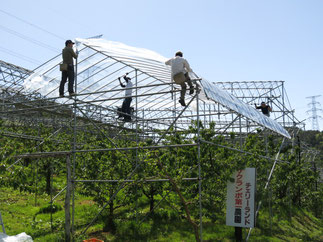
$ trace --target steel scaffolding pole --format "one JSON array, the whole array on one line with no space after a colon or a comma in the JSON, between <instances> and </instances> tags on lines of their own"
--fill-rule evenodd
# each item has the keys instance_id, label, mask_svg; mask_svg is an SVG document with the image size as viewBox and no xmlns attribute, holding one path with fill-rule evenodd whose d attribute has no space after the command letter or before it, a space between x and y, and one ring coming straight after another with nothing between
<instances>
[{"instance_id":1,"label":"steel scaffolding pole","mask_svg":"<svg viewBox=\"0 0 323 242\"><path fill-rule=\"evenodd\" d=\"M197 145L198 153L198 174L199 198L199 210L200 228L200 241L203 241L203 226L202 221L203 223L202 216L202 186L201 167L201 163L200 159L201 155L200 144L201 146L200 139L200 126L199 107L199 88L197 83L196 86L196 95L197 113L197 141L198 147Z\"/></svg>"}]
</instances>

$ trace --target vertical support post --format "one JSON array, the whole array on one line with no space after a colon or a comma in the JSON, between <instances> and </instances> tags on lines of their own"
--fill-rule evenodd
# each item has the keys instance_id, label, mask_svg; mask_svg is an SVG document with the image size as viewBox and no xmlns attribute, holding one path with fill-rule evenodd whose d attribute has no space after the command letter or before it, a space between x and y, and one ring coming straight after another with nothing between
<instances>
[{"instance_id":1,"label":"vertical support post","mask_svg":"<svg viewBox=\"0 0 323 242\"><path fill-rule=\"evenodd\" d=\"M239 138L240 144L240 149L242 149L242 126L241 119L241 115L239 115L239 128L240 140Z\"/></svg>"},{"instance_id":2,"label":"vertical support post","mask_svg":"<svg viewBox=\"0 0 323 242\"><path fill-rule=\"evenodd\" d=\"M203 102L204 106L203 104L204 108L203 112L204 114L204 118L203 116L204 120L204 128L206 128L206 106L205 102Z\"/></svg>"},{"instance_id":3,"label":"vertical support post","mask_svg":"<svg viewBox=\"0 0 323 242\"><path fill-rule=\"evenodd\" d=\"M246 135L250 134L249 133L249 127L250 129L249 125L250 123L248 118L246 118L246 127L247 125Z\"/></svg>"},{"instance_id":4,"label":"vertical support post","mask_svg":"<svg viewBox=\"0 0 323 242\"><path fill-rule=\"evenodd\" d=\"M174 84L172 74L171 76L171 98L175 100L176 98L176 96L174 96L175 92L174 91Z\"/></svg>"},{"instance_id":5,"label":"vertical support post","mask_svg":"<svg viewBox=\"0 0 323 242\"><path fill-rule=\"evenodd\" d=\"M38 183L38 163L39 159L37 157L35 164L35 206L37 206L37 199Z\"/></svg>"},{"instance_id":6,"label":"vertical support post","mask_svg":"<svg viewBox=\"0 0 323 242\"><path fill-rule=\"evenodd\" d=\"M289 209L288 210L289 214L288 219L290 223L291 221L292 215L291 208L292 206L291 201L290 186L290 182L288 182L287 192L288 198L288 203L289 207L288 205Z\"/></svg>"},{"instance_id":7,"label":"vertical support post","mask_svg":"<svg viewBox=\"0 0 323 242\"><path fill-rule=\"evenodd\" d=\"M273 102L271 98L272 96L273 98L272 90L273 92L273 88L272 87L270 88L269 97L267 99L267 105L269 105L272 109L273 107ZM270 112L269 113L270 115Z\"/></svg>"},{"instance_id":8,"label":"vertical support post","mask_svg":"<svg viewBox=\"0 0 323 242\"><path fill-rule=\"evenodd\" d=\"M268 156L268 132L265 132L265 144L266 152L266 156Z\"/></svg>"},{"instance_id":9,"label":"vertical support post","mask_svg":"<svg viewBox=\"0 0 323 242\"><path fill-rule=\"evenodd\" d=\"M74 185L76 164L76 152L75 154L76 146L76 127L77 123L76 122L76 117L77 107L76 105L77 99L78 98L74 97L74 108L73 106L74 112L73 111L74 117L73 137L72 149L73 161L73 167L71 184L72 194L72 223L71 232L73 237L74 231L74 226L75 206L75 189ZM78 59L76 59L75 72L75 92L77 95L77 86L78 66Z\"/></svg>"},{"instance_id":10,"label":"vertical support post","mask_svg":"<svg viewBox=\"0 0 323 242\"><path fill-rule=\"evenodd\" d=\"M176 94L175 90L173 86L174 84L173 79L172 82L172 92L174 100L174 107L173 111L174 109L173 114L174 118L173 122L176 118L177 114L176 109L177 111L176 104ZM175 132L177 131L177 127L175 124L174 127Z\"/></svg>"},{"instance_id":11,"label":"vertical support post","mask_svg":"<svg viewBox=\"0 0 323 242\"><path fill-rule=\"evenodd\" d=\"M210 124L212 120L211 117L212 116L211 113L212 109L211 111L211 104L207 104L209 105L209 116L208 114L209 118L209 124ZM215 112L215 106L213 103L214 110ZM210 126L209 125L209 127L210 127Z\"/></svg>"},{"instance_id":12,"label":"vertical support post","mask_svg":"<svg viewBox=\"0 0 323 242\"><path fill-rule=\"evenodd\" d=\"M269 190L268 188L269 196L269 208L270 224L270 235L272 235L272 218L273 216L272 211L272 207L271 203L272 199L272 191L270 183L269 185Z\"/></svg>"},{"instance_id":13,"label":"vertical support post","mask_svg":"<svg viewBox=\"0 0 323 242\"><path fill-rule=\"evenodd\" d=\"M146 138L145 135L145 131L146 133L145 128L145 110L143 107L142 112L142 120L143 118L142 126L142 130L143 138L145 139Z\"/></svg>"},{"instance_id":14,"label":"vertical support post","mask_svg":"<svg viewBox=\"0 0 323 242\"><path fill-rule=\"evenodd\" d=\"M300 168L301 162L301 144L299 136L297 134L298 153L298 164ZM301 205L301 192L300 185L298 185L298 201L300 207Z\"/></svg>"},{"instance_id":15,"label":"vertical support post","mask_svg":"<svg viewBox=\"0 0 323 242\"><path fill-rule=\"evenodd\" d=\"M138 82L137 69L135 69L135 81L136 89L135 87L136 94L135 92L136 98L136 142L138 146L138 127L139 125L138 120L137 116L138 118ZM136 148L136 165L137 167L138 159L138 151Z\"/></svg>"},{"instance_id":16,"label":"vertical support post","mask_svg":"<svg viewBox=\"0 0 323 242\"><path fill-rule=\"evenodd\" d=\"M241 242L242 240L242 227L235 227L235 236L236 242Z\"/></svg>"},{"instance_id":17,"label":"vertical support post","mask_svg":"<svg viewBox=\"0 0 323 242\"><path fill-rule=\"evenodd\" d=\"M53 232L53 218L52 214L53 204L52 188L53 178L53 171L51 162L49 162L50 178L50 201L51 199L50 204L50 218L51 228L51 232Z\"/></svg>"},{"instance_id":18,"label":"vertical support post","mask_svg":"<svg viewBox=\"0 0 323 242\"><path fill-rule=\"evenodd\" d=\"M272 197L272 192L270 184L268 186L268 202L269 210L270 226L270 235L272 232L272 203L271 205ZM265 137L265 147L266 155L268 158L268 132L266 132L264 133Z\"/></svg>"},{"instance_id":19,"label":"vertical support post","mask_svg":"<svg viewBox=\"0 0 323 242\"><path fill-rule=\"evenodd\" d=\"M285 128L285 105L284 90L284 81L282 81L282 96L283 110L283 125Z\"/></svg>"},{"instance_id":20,"label":"vertical support post","mask_svg":"<svg viewBox=\"0 0 323 242\"><path fill-rule=\"evenodd\" d=\"M315 159L315 155L313 155L313 166L315 175L317 173L317 169ZM315 216L318 217L318 211L320 206L315 206ZM316 178L315 183L315 192L319 191L318 190L318 182ZM319 203L317 203L315 204L319 205ZM317 202L318 199L316 199L316 202Z\"/></svg>"},{"instance_id":21,"label":"vertical support post","mask_svg":"<svg viewBox=\"0 0 323 242\"><path fill-rule=\"evenodd\" d=\"M66 242L70 242L71 240L71 228L70 209L71 191L72 190L71 175L71 167L70 156L68 155L66 159L66 166L67 182L65 200L65 240Z\"/></svg>"},{"instance_id":22,"label":"vertical support post","mask_svg":"<svg viewBox=\"0 0 323 242\"><path fill-rule=\"evenodd\" d=\"M235 120L234 119L234 114L231 110L231 121ZM233 96L233 83L231 83L231 93ZM235 132L234 127L234 125L231 125L232 129L233 134Z\"/></svg>"},{"instance_id":23,"label":"vertical support post","mask_svg":"<svg viewBox=\"0 0 323 242\"><path fill-rule=\"evenodd\" d=\"M37 157L35 166L35 206L37 206L37 199L38 183L38 164L39 160ZM39 151L41 141L38 141L38 143L36 147L37 147L37 151ZM39 138L41 134L40 130L40 126L38 126L38 136Z\"/></svg>"},{"instance_id":24,"label":"vertical support post","mask_svg":"<svg viewBox=\"0 0 323 242\"><path fill-rule=\"evenodd\" d=\"M202 184L201 171L200 154L201 156L200 149L200 143L201 145L200 138L200 126L199 107L199 87L197 83L196 86L196 94L197 112L197 132L198 138L197 136L198 147L197 145L198 153L198 172L199 190L199 205L200 215L199 213L200 221L200 241L203 241L203 235L202 216Z\"/></svg>"},{"instance_id":25,"label":"vertical support post","mask_svg":"<svg viewBox=\"0 0 323 242\"><path fill-rule=\"evenodd\" d=\"M5 110L5 96L3 91L2 93L2 112L6 111Z\"/></svg>"},{"instance_id":26,"label":"vertical support post","mask_svg":"<svg viewBox=\"0 0 323 242\"><path fill-rule=\"evenodd\" d=\"M138 125L139 127L138 118L138 82L137 69L135 69L135 81L136 89L135 87L136 103L136 124L135 122L136 128L136 143L138 147ZM135 203L136 205L136 221L138 221L138 199L137 198ZM138 149L136 149L136 167L138 164ZM136 197L137 195L137 190L139 189L136 189ZM137 184L136 185L137 187Z\"/></svg>"}]
</instances>

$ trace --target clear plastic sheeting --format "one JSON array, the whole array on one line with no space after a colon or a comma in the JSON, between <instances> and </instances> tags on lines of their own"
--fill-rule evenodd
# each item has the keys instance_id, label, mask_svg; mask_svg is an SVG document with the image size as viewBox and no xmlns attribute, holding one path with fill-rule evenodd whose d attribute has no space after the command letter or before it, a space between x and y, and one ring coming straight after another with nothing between
<instances>
[{"instance_id":1,"label":"clear plastic sheeting","mask_svg":"<svg viewBox=\"0 0 323 242\"><path fill-rule=\"evenodd\" d=\"M282 135L287 138L291 138L288 132L279 124L275 121L257 111L252 107L244 103L237 98L231 95L227 92L219 88L214 84L202 78L201 84L205 93L207 97L218 103L219 103L227 108L232 110L240 114L269 129Z\"/></svg>"},{"instance_id":2,"label":"clear plastic sheeting","mask_svg":"<svg viewBox=\"0 0 323 242\"><path fill-rule=\"evenodd\" d=\"M139 107L154 108L166 107L171 108L173 103L170 92L171 76L170 68L163 63L168 59L154 52L146 49L132 47L121 43L99 39L75 39L76 46L79 51L79 56L77 62L77 94L91 93L78 98L85 102L92 102L99 105L112 107L115 106L121 106L123 100L118 98L124 97L124 90L119 86L118 78L127 72L132 79L133 84L138 86L137 95L147 95L144 97L140 98ZM57 97L59 84L61 79L61 73L58 66L62 59L61 55L58 56L39 67L35 71L30 77L25 80L24 85L26 90L37 92L48 98ZM149 93L159 93L158 98L149 95ZM174 89L179 90L180 86L174 86ZM60 102L66 102L66 100L57 100ZM67 91L67 83L64 90ZM133 95L135 94L135 90L133 90Z\"/></svg>"},{"instance_id":3,"label":"clear plastic sheeting","mask_svg":"<svg viewBox=\"0 0 323 242\"><path fill-rule=\"evenodd\" d=\"M2 233L0 233L0 241L3 242L33 242L32 237L28 235L24 232L17 235L13 236L11 236L7 235Z\"/></svg>"},{"instance_id":4,"label":"clear plastic sheeting","mask_svg":"<svg viewBox=\"0 0 323 242\"><path fill-rule=\"evenodd\" d=\"M122 43L100 39L83 39L77 38L75 46L79 52L76 66L77 74L77 90L78 108L82 108L83 112L77 114L81 115L86 114L99 121L109 123L117 123L116 112L122 105L125 91L120 85L118 79L126 74L131 78L133 85L133 97L132 106L135 110L136 116L144 130L165 129L172 123L183 108L178 102L181 87L171 80L171 68L165 64L166 58L151 50L129 46ZM201 80L200 103L193 102L188 106L176 122L175 129L186 130L197 117L197 104L205 125L213 121L218 125L217 132L231 128L231 132L253 132L255 127L259 124L287 137L290 137L286 130L275 121L264 116L227 92L205 80ZM61 79L61 73L58 68L62 60L61 53L33 71L32 75L24 81L24 89L39 94L48 99L52 98L63 106L69 106L73 105L73 99L58 98L58 89ZM246 129L241 129L241 124L234 124L235 117L240 114L248 119L243 121ZM194 95L185 94L186 103L193 99ZM255 121L253 129L249 129L249 121ZM193 73L189 73L192 79L199 78ZM58 110L53 107L52 111L56 112ZM223 115L231 112L233 115ZM66 83L65 92L67 87Z\"/></svg>"},{"instance_id":5,"label":"clear plastic sheeting","mask_svg":"<svg viewBox=\"0 0 323 242\"><path fill-rule=\"evenodd\" d=\"M105 53L110 56L113 56L119 60L123 60L126 62L141 63L145 63L151 66L155 63L157 67L159 65L164 68L164 63L168 59L155 52L147 49L129 46L119 42L110 41L102 39L82 39L78 38L74 41L76 41L77 46L82 45L86 46L91 47L100 52Z\"/></svg>"}]
</instances>

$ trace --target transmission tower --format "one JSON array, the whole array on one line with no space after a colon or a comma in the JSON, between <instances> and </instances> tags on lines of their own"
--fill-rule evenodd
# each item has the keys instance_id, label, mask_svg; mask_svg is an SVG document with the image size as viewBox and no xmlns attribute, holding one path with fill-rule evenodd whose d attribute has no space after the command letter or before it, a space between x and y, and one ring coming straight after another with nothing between
<instances>
[{"instance_id":1,"label":"transmission tower","mask_svg":"<svg viewBox=\"0 0 323 242\"><path fill-rule=\"evenodd\" d=\"M305 97L311 99L311 101L308 105L310 108L311 109L307 111L307 113L311 113L311 115L310 119L312 119L312 130L319 130L319 126L318 119L322 119L322 117L316 113L318 113L318 111L322 112L323 110L320 108L317 107L322 105L320 103L316 101L316 98L320 97L322 95L315 95L317 96L313 96Z\"/></svg>"}]
</instances>

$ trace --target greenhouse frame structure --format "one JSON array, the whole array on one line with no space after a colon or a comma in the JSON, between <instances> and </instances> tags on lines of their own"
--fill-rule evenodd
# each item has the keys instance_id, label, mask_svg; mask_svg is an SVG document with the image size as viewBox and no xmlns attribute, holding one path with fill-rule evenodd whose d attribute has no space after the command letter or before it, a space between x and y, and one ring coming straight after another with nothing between
<instances>
[{"instance_id":1,"label":"greenhouse frame structure","mask_svg":"<svg viewBox=\"0 0 323 242\"><path fill-rule=\"evenodd\" d=\"M112 149L98 149L86 150L78 149L78 143L76 139L78 130L89 126L112 143L114 139L123 139L132 140L137 142L149 138L154 140L155 145L144 149L170 148L175 146L162 143L164 136L172 132L180 132L187 129L192 122L197 122L197 133L188 138L196 137L197 142L189 146L197 146L197 163L198 177L188 177L184 179L198 183L199 189L200 222L199 229L200 240L203 240L201 190L202 182L200 160L200 147L204 141L200 137L200 125L207 127L211 122L215 122L215 128L218 134L226 135L231 132L237 133L241 142L247 134L268 128L270 130L262 133L275 132L288 138L292 138L283 127L288 128L292 135L296 128L302 125L295 117L288 100L283 81L209 82L193 73L189 73L195 84L195 91L193 95L186 95L187 106L181 107L178 103L179 87L171 81L170 69L164 64L166 59L155 52L101 39L75 39L80 53L76 65L76 78L75 89L77 96L70 98L58 98L58 91L60 75L58 66L62 60L60 54L32 71L27 70L2 62L1 67L2 74L8 72L4 68L17 70L20 75L10 75L0 80L1 90L2 110L1 115L3 119L38 127L40 123L58 128L52 135L53 139L56 132L64 132L64 127L69 126L73 128L74 137L72 141L72 150L66 151L40 152L19 155L8 169L19 164L22 158L66 157L67 163L67 186L55 196L51 198L51 203L66 190L66 239L71 240L69 231L74 232L74 184L81 182L119 182L118 193L127 182L136 182L131 178L143 161L138 161L135 168L124 180L81 180L75 172L76 155L80 153L97 151L108 152L122 152L133 149L143 149L142 147L116 147ZM119 108L124 98L124 89L119 87L118 77L124 76L128 72L134 83L133 91L134 109L132 116L132 122L124 122L118 118ZM253 109L253 103L268 102L273 108L272 118L268 118ZM39 140L39 144L46 141L39 137L31 137L26 135L4 132L5 136ZM146 182L169 182L169 179L151 179ZM83 232L85 232L108 204L95 216ZM72 200L72 222L70 222L70 200ZM276 164L277 158L266 157ZM123 130L129 131L127 136L122 136ZM187 145L177 144L178 148ZM249 152L236 149L237 152ZM110 198L110 202L117 193Z\"/></svg>"}]
</instances>

